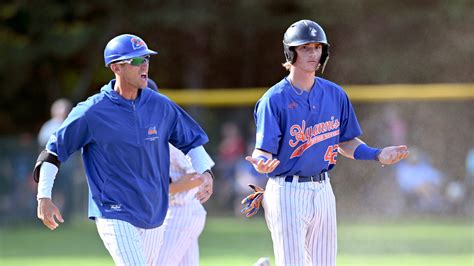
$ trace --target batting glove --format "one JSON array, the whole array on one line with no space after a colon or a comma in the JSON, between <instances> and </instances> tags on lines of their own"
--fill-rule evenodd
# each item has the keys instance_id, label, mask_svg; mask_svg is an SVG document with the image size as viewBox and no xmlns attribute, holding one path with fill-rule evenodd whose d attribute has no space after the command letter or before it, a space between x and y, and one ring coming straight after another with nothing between
<instances>
[{"instance_id":1,"label":"batting glove","mask_svg":"<svg viewBox=\"0 0 474 266\"><path fill-rule=\"evenodd\" d=\"M245 214L246 217L251 217L257 213L261 205L261 203L263 199L264 189L256 185L250 184L249 183L249 187L253 189L254 193L251 194L244 198L241 202L241 204L245 204L246 205L241 211L242 214Z\"/></svg>"}]
</instances>

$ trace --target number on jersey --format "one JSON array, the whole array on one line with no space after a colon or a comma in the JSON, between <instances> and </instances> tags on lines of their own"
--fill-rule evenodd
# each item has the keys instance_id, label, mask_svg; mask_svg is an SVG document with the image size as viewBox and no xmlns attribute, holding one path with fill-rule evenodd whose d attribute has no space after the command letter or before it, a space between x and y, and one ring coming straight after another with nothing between
<instances>
[{"instance_id":1,"label":"number on jersey","mask_svg":"<svg viewBox=\"0 0 474 266\"><path fill-rule=\"evenodd\" d=\"M338 152L338 145L336 144L337 145L332 145L328 146L326 153L325 152L324 160L329 162L329 164L336 164Z\"/></svg>"}]
</instances>

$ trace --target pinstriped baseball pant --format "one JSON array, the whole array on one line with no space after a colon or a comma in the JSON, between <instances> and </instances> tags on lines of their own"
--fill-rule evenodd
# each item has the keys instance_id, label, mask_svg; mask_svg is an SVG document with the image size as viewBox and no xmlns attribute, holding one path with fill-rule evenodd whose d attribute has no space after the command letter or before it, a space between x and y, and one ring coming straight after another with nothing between
<instances>
[{"instance_id":1,"label":"pinstriped baseball pant","mask_svg":"<svg viewBox=\"0 0 474 266\"><path fill-rule=\"evenodd\" d=\"M199 265L199 252L198 239L205 226L206 212L203 206L197 200L192 202L181 205L170 205L164 222L160 229L164 231L163 240L163 244L159 251L158 264L160 265L193 266Z\"/></svg>"},{"instance_id":2,"label":"pinstriped baseball pant","mask_svg":"<svg viewBox=\"0 0 474 266\"><path fill-rule=\"evenodd\" d=\"M276 265L317 265L328 266L336 264L337 243L336 210L335 199L329 178L322 182L306 182L298 183L295 177L292 182L285 182L285 178L269 178L264 195L263 204L267 225L271 233Z\"/></svg>"},{"instance_id":3,"label":"pinstriped baseball pant","mask_svg":"<svg viewBox=\"0 0 474 266\"><path fill-rule=\"evenodd\" d=\"M96 218L96 225L100 236L103 242L113 259L116 265L158 265L157 260L158 254L157 250L161 247L163 239L163 233L159 227L151 229L144 229L136 227L127 222L115 219Z\"/></svg>"}]
</instances>

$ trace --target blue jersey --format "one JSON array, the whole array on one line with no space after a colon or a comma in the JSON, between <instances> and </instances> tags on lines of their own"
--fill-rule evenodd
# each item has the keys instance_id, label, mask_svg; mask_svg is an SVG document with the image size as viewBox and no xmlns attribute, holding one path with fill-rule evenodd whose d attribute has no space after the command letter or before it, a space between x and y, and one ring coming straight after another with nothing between
<instances>
[{"instance_id":1,"label":"blue jersey","mask_svg":"<svg viewBox=\"0 0 474 266\"><path fill-rule=\"evenodd\" d=\"M92 202L101 214L90 214L94 216L99 215L104 218L124 220L140 228L153 228L161 225L167 212L168 202L170 153L168 148L170 143L185 153L192 149L208 142L208 137L199 125L183 110L166 97L148 88L139 90L138 97L134 100L126 100L113 90L115 82L113 79L109 84L105 85L99 93L78 104L71 112L63 124L51 138L47 145L47 149L57 154L60 161L66 161L72 153L81 149Z\"/></svg>"},{"instance_id":2,"label":"blue jersey","mask_svg":"<svg viewBox=\"0 0 474 266\"><path fill-rule=\"evenodd\" d=\"M254 115L256 123L256 148L273 154L273 157L281 161L278 166L269 176L284 176L291 175L312 176L332 169L336 162L339 142L348 141L362 134L361 130L352 106L346 94L340 86L322 78L316 77L314 84L310 92L294 90L286 77L269 89L256 104Z\"/></svg>"}]
</instances>

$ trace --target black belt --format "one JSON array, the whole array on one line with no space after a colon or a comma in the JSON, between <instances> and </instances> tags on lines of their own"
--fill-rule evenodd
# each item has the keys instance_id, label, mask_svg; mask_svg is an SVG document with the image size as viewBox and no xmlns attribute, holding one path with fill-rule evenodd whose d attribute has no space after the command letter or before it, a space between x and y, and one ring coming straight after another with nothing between
<instances>
[{"instance_id":1,"label":"black belt","mask_svg":"<svg viewBox=\"0 0 474 266\"><path fill-rule=\"evenodd\" d=\"M285 178L285 182L292 182L294 177L298 177L298 182L321 182L328 178L329 176L328 172L324 172L317 175L311 176L286 176Z\"/></svg>"}]
</instances>

